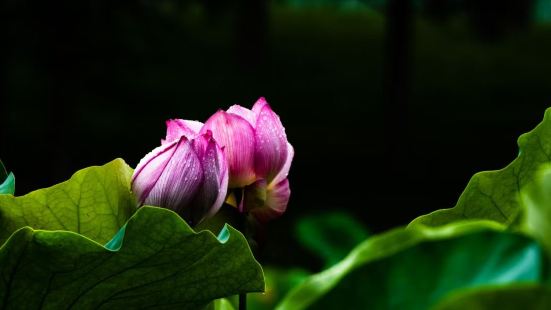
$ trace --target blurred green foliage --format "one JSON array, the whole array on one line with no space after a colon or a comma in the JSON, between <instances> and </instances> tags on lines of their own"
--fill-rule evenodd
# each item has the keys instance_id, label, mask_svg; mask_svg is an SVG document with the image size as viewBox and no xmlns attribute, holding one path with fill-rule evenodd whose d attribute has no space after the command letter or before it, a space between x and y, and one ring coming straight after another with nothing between
<instances>
[{"instance_id":1,"label":"blurred green foliage","mask_svg":"<svg viewBox=\"0 0 551 310\"><path fill-rule=\"evenodd\" d=\"M330 211L302 217L297 222L295 228L295 237L300 245L309 250L312 255L323 262L326 269L341 260L356 246L368 237L367 229L356 219L346 212L340 211ZM292 269L269 265L264 267L264 271L266 286L266 293L249 294L249 309L274 309L289 291L301 283L311 275L311 271L297 267Z\"/></svg>"},{"instance_id":2,"label":"blurred green foliage","mask_svg":"<svg viewBox=\"0 0 551 310\"><path fill-rule=\"evenodd\" d=\"M263 267L266 286L266 291L263 293L256 293L248 294L248 309L253 310L265 310L274 309L276 306L286 295L290 291L295 287L299 285L311 275L311 272L305 270L300 268L291 268L287 269L273 266L267 266Z\"/></svg>"},{"instance_id":3,"label":"blurred green foliage","mask_svg":"<svg viewBox=\"0 0 551 310\"><path fill-rule=\"evenodd\" d=\"M520 155L503 170L477 173L470 181L455 208L440 210L417 219L407 227L370 237L349 253L347 257L332 267L308 277L290 291L278 305L278 309L299 309L310 308L339 309L343 304L378 309L426 309L434 306L438 309L461 309L468 305L468 309L515 309L522 305L537 309L545 309L550 306L551 296L549 269L551 261L551 147L551 109L547 109L543 120L535 129L519 137ZM333 244L326 235L333 236L335 227L349 233L348 224L337 216L322 214L299 223L299 237L306 245L324 255L326 248L306 237L320 236L319 244Z\"/></svg>"},{"instance_id":4,"label":"blurred green foliage","mask_svg":"<svg viewBox=\"0 0 551 310\"><path fill-rule=\"evenodd\" d=\"M551 288L547 286L523 284L525 285L519 285L499 286L465 290L454 293L440 302L433 310L461 310L465 309L474 310L489 310L493 309L508 310L517 310L523 308L533 310L546 310L551 308Z\"/></svg>"},{"instance_id":5,"label":"blurred green foliage","mask_svg":"<svg viewBox=\"0 0 551 310\"><path fill-rule=\"evenodd\" d=\"M338 264L318 274L312 276L291 291L279 305L277 309L304 309L308 308L339 309L345 304L354 308L387 309L427 309L451 292L458 289L488 285L515 283L537 283L542 282L544 262L540 247L536 242L524 236L502 232L499 224L488 222L468 222L451 224L440 228L427 228L420 226L404 229L399 229L380 235L372 237L360 245Z\"/></svg>"},{"instance_id":6,"label":"blurred green foliage","mask_svg":"<svg viewBox=\"0 0 551 310\"><path fill-rule=\"evenodd\" d=\"M348 213L341 211L333 211L304 217L299 220L296 229L296 237L301 244L323 260L326 268L330 267L341 260L358 244L367 239L368 233L362 223Z\"/></svg>"},{"instance_id":7,"label":"blurred green foliage","mask_svg":"<svg viewBox=\"0 0 551 310\"><path fill-rule=\"evenodd\" d=\"M228 299L224 298L222 299L218 299L212 302L205 310L233 310L235 309L232 304Z\"/></svg>"}]
</instances>

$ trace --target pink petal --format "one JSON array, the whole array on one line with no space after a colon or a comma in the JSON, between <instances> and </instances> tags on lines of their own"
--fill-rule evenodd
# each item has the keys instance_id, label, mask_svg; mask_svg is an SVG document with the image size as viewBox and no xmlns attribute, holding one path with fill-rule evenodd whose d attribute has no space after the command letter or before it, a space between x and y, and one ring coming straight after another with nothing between
<instances>
[{"instance_id":1,"label":"pink petal","mask_svg":"<svg viewBox=\"0 0 551 310\"><path fill-rule=\"evenodd\" d=\"M253 128L246 119L240 116L222 111L219 111L209 118L201 130L201 135L209 130L212 132L214 138L220 147L224 148L229 167L229 188L243 187L255 181L254 163L254 155L255 137Z\"/></svg>"},{"instance_id":2,"label":"pink petal","mask_svg":"<svg viewBox=\"0 0 551 310\"><path fill-rule=\"evenodd\" d=\"M265 178L270 182L280 171L285 163L287 158L287 139L284 128L277 114L273 112L269 105L265 103L257 116L257 122L255 128L255 137L256 141L255 148L255 171L258 177ZM258 102L255 106L259 106Z\"/></svg>"},{"instance_id":3,"label":"pink petal","mask_svg":"<svg viewBox=\"0 0 551 310\"><path fill-rule=\"evenodd\" d=\"M282 215L286 210L289 201L290 195L290 189L288 179L283 180L274 186L268 186L266 193L266 198L264 207L260 208L253 208L250 212L259 222L264 223L270 220L278 217Z\"/></svg>"},{"instance_id":4,"label":"pink petal","mask_svg":"<svg viewBox=\"0 0 551 310\"><path fill-rule=\"evenodd\" d=\"M213 138L210 138L206 147L202 161L202 165L204 174L204 179L201 191L196 200L197 202L196 206L203 206L200 216L202 216L196 220L200 221L204 217L209 217L215 214L222 205L226 197L229 177L227 163L224 152L217 144Z\"/></svg>"},{"instance_id":5,"label":"pink petal","mask_svg":"<svg viewBox=\"0 0 551 310\"><path fill-rule=\"evenodd\" d=\"M131 183L132 189L136 196L140 205L142 204L157 181L165 169L169 161L172 157L178 145L179 141L172 141L154 149L143 158L141 160L135 169Z\"/></svg>"},{"instance_id":6,"label":"pink petal","mask_svg":"<svg viewBox=\"0 0 551 310\"><path fill-rule=\"evenodd\" d=\"M264 106L269 105L264 97L260 97L255 103L251 109L253 113L256 117L258 117L261 111L264 107Z\"/></svg>"},{"instance_id":7,"label":"pink petal","mask_svg":"<svg viewBox=\"0 0 551 310\"><path fill-rule=\"evenodd\" d=\"M186 126L195 133L198 134L204 124L202 122L190 120L185 120L183 121Z\"/></svg>"},{"instance_id":8,"label":"pink petal","mask_svg":"<svg viewBox=\"0 0 551 310\"><path fill-rule=\"evenodd\" d=\"M206 130L206 132L198 135L195 139L192 140L193 148L195 151L200 161L202 162L206 152L208 146L211 140L213 140L212 133L210 130Z\"/></svg>"},{"instance_id":9,"label":"pink petal","mask_svg":"<svg viewBox=\"0 0 551 310\"><path fill-rule=\"evenodd\" d=\"M291 165L292 161L294 157L294 149L291 144L287 143L287 153L286 160L282 168L281 169L271 182L271 183L276 184L282 181L287 178Z\"/></svg>"},{"instance_id":10,"label":"pink petal","mask_svg":"<svg viewBox=\"0 0 551 310\"><path fill-rule=\"evenodd\" d=\"M256 115L250 110L239 105L232 105L227 111L227 113L229 113L240 116L247 120L253 128L256 123Z\"/></svg>"},{"instance_id":11,"label":"pink petal","mask_svg":"<svg viewBox=\"0 0 551 310\"><path fill-rule=\"evenodd\" d=\"M203 125L201 122L187 120L177 119L166 120L167 131L166 138L162 143L170 142L177 139L182 135L190 139L195 138L198 134L200 130Z\"/></svg>"},{"instance_id":12,"label":"pink petal","mask_svg":"<svg viewBox=\"0 0 551 310\"><path fill-rule=\"evenodd\" d=\"M169 208L181 214L186 207L190 207L190 203L194 199L203 180L203 170L200 162L192 146L192 143L184 137L178 140L172 156L165 165L165 167L147 196L144 201L145 204Z\"/></svg>"}]
</instances>

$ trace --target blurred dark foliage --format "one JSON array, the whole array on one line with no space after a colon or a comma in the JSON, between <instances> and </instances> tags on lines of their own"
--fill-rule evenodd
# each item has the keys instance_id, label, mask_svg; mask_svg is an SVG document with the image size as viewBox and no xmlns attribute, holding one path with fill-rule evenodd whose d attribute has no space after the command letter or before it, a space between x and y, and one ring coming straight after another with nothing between
<instances>
[{"instance_id":1,"label":"blurred dark foliage","mask_svg":"<svg viewBox=\"0 0 551 310\"><path fill-rule=\"evenodd\" d=\"M491 40L499 38L508 34L512 31L521 30L526 30L531 23L533 18L534 6L535 1L531 0L520 1L512 0L429 0L424 1L423 11L426 16L433 20L440 21L444 21L458 14L464 14L467 18L476 35L486 40Z\"/></svg>"},{"instance_id":2,"label":"blurred dark foliage","mask_svg":"<svg viewBox=\"0 0 551 310\"><path fill-rule=\"evenodd\" d=\"M300 255L278 256L293 241L292 226L302 215L333 209L345 210L361 219L373 233L410 222L414 217L435 209L453 206L473 172L502 168L516 156L516 138L536 125L551 102L550 26L533 22L533 1L460 0L412 2L394 0L348 10L335 5L298 7L282 1L133 1L39 1L3 0L0 7L3 36L1 60L0 156L8 168L16 174L18 195L65 180L77 169L123 157L132 167L163 138L166 118L205 119L215 111L237 103L250 107L259 96L265 96L280 115L296 152L291 177L293 196L287 213L270 226L270 247L262 254L265 260L286 264Z\"/></svg>"}]
</instances>

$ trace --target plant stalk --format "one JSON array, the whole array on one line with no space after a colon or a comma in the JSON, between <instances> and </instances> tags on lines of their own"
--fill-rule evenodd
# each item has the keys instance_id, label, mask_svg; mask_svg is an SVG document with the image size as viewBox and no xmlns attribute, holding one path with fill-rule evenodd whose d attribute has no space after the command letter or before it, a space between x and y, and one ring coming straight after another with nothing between
<instances>
[{"instance_id":1,"label":"plant stalk","mask_svg":"<svg viewBox=\"0 0 551 310\"><path fill-rule=\"evenodd\" d=\"M239 295L239 310L246 310L247 308L247 295L246 293L242 293L240 294Z\"/></svg>"},{"instance_id":2,"label":"plant stalk","mask_svg":"<svg viewBox=\"0 0 551 310\"><path fill-rule=\"evenodd\" d=\"M241 213L239 226L240 226L239 229L244 236L250 248L251 244L249 242L249 230L247 227L247 214L245 213ZM239 305L238 309L241 310L247 310L247 293L242 293L240 294L239 295Z\"/></svg>"}]
</instances>

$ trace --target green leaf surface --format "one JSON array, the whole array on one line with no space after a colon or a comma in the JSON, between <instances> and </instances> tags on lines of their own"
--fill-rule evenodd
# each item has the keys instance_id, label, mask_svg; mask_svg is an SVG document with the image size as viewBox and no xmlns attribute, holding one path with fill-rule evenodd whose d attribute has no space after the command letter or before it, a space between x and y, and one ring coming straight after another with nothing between
<instances>
[{"instance_id":1,"label":"green leaf surface","mask_svg":"<svg viewBox=\"0 0 551 310\"><path fill-rule=\"evenodd\" d=\"M368 232L357 220L347 213L341 212L328 212L302 218L298 223L296 229L296 236L300 243L325 261L326 267L330 267L341 260L357 245L368 238Z\"/></svg>"},{"instance_id":2,"label":"green leaf surface","mask_svg":"<svg viewBox=\"0 0 551 310\"><path fill-rule=\"evenodd\" d=\"M102 244L110 240L113 236L130 217L137 207L134 197L130 191L130 180L133 171L122 159L117 159L103 166L90 167L76 172L68 181L18 197L7 195L0 195L0 245L4 242L13 232L22 227L28 226L34 229L71 231L81 234L97 242Z\"/></svg>"},{"instance_id":3,"label":"green leaf surface","mask_svg":"<svg viewBox=\"0 0 551 310\"><path fill-rule=\"evenodd\" d=\"M9 174L0 185L0 194L8 194L13 195L15 192L15 178L13 174L14 173L9 173Z\"/></svg>"},{"instance_id":4,"label":"green leaf surface","mask_svg":"<svg viewBox=\"0 0 551 310\"><path fill-rule=\"evenodd\" d=\"M200 309L215 299L240 293L262 291L264 287L262 269L253 256L244 237L235 229L228 227L228 240L223 244L209 231L196 233L175 213L170 210L147 206L139 209L126 224L120 250L111 250L81 235L66 231L42 231L24 227L13 234L0 250L0 307L6 309Z\"/></svg>"},{"instance_id":5,"label":"green leaf surface","mask_svg":"<svg viewBox=\"0 0 551 310\"><path fill-rule=\"evenodd\" d=\"M419 217L409 225L422 224L432 226L438 226L460 220L475 219L486 219L508 224L513 222L520 209L519 196L520 189L530 182L538 168L544 163L551 163L551 109L547 109L544 119L537 127L528 133L524 134L518 139L519 155L511 164L501 170L480 172L473 176L458 201L454 208L438 210L429 214Z\"/></svg>"},{"instance_id":6,"label":"green leaf surface","mask_svg":"<svg viewBox=\"0 0 551 310\"><path fill-rule=\"evenodd\" d=\"M372 237L354 249L344 260L330 268L309 278L290 292L279 305L277 309L304 309L310 307L314 309L342 309L343 305L351 309L427 309L451 291L464 288L495 284L503 284L515 282L539 282L542 277L542 256L541 249L535 241L524 236L500 231L504 226L491 221L471 221L452 224L437 228L431 228L421 225L404 229L397 229L384 234Z\"/></svg>"},{"instance_id":7,"label":"green leaf surface","mask_svg":"<svg viewBox=\"0 0 551 310\"><path fill-rule=\"evenodd\" d=\"M533 183L521 190L521 200L523 204L523 212L515 226L527 233L533 236L542 243L545 247L550 258L551 256L551 164L543 165L534 178Z\"/></svg>"},{"instance_id":8,"label":"green leaf surface","mask_svg":"<svg viewBox=\"0 0 551 310\"><path fill-rule=\"evenodd\" d=\"M551 288L540 285L511 285L511 286L478 288L477 290L466 290L455 293L446 298L433 308L435 310L462 310L466 309L473 310L479 310L496 309L505 310L509 309L514 310L520 309L541 310L546 310L551 309Z\"/></svg>"}]
</instances>

